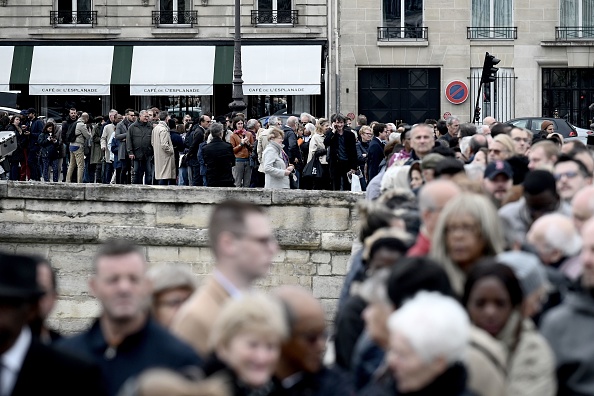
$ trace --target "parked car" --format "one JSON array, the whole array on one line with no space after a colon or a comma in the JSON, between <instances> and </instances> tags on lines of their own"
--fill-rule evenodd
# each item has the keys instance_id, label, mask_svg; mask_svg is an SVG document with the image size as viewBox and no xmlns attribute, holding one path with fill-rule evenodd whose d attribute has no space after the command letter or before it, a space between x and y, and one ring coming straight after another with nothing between
<instances>
[{"instance_id":1,"label":"parked car","mask_svg":"<svg viewBox=\"0 0 594 396\"><path fill-rule=\"evenodd\" d=\"M528 129L535 133L541 132L541 126L544 121L549 121L553 122L555 132L561 134L565 140L579 140L586 144L587 136L586 130L578 130L565 119L560 118L540 117L521 117L504 122L509 125Z\"/></svg>"}]
</instances>

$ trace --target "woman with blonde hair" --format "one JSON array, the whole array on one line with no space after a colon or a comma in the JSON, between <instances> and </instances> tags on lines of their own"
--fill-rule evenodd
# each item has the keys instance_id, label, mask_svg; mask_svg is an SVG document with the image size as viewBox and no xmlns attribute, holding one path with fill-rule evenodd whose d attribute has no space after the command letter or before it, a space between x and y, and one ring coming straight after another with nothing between
<instances>
[{"instance_id":1,"label":"woman with blonde hair","mask_svg":"<svg viewBox=\"0 0 594 396\"><path fill-rule=\"evenodd\" d=\"M233 391L232 396L243 396L255 394L262 396L270 395L275 388L272 378L281 354L281 343L289 336L289 331L285 312L280 302L272 297L259 293L253 293L227 303L216 320L209 341L215 355L213 360L205 368L205 373L209 376L229 378Z\"/></svg>"},{"instance_id":2,"label":"woman with blonde hair","mask_svg":"<svg viewBox=\"0 0 594 396\"><path fill-rule=\"evenodd\" d=\"M268 143L263 153L263 159L265 178L264 188L271 189L290 189L290 184L289 178L294 169L293 165L289 163L289 159L283 148L284 132L276 126L269 130L268 137Z\"/></svg>"},{"instance_id":3,"label":"woman with blonde hair","mask_svg":"<svg viewBox=\"0 0 594 396\"><path fill-rule=\"evenodd\" d=\"M511 157L515 154L515 148L514 141L508 135L504 134L498 134L489 145L488 160L489 163L498 160L504 161Z\"/></svg>"},{"instance_id":4,"label":"woman with blonde hair","mask_svg":"<svg viewBox=\"0 0 594 396\"><path fill-rule=\"evenodd\" d=\"M324 144L324 140L326 132L330 125L329 121L324 118L320 118L316 124L314 133L312 133L309 144L307 162L311 161L316 157L318 158L322 167L322 177L318 178L313 178L312 188L316 190L322 190L329 189L329 167L326 156L326 148Z\"/></svg>"},{"instance_id":5,"label":"woman with blonde hair","mask_svg":"<svg viewBox=\"0 0 594 396\"><path fill-rule=\"evenodd\" d=\"M432 240L430 256L444 267L454 290L458 295L462 295L467 273L483 258L493 257L502 252L505 244L499 217L495 208L491 201L483 195L468 193L463 193L450 201L443 209L438 219Z\"/></svg>"}]
</instances>

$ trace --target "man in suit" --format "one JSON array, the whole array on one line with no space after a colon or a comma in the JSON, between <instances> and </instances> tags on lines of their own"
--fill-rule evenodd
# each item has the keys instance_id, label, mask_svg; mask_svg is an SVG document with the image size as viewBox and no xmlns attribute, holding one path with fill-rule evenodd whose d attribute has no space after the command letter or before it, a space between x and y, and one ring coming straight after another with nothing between
<instances>
[{"instance_id":1,"label":"man in suit","mask_svg":"<svg viewBox=\"0 0 594 396\"><path fill-rule=\"evenodd\" d=\"M384 146L383 141L385 141L388 135L388 129L386 124L380 123L374 124L373 131L374 136L369 144L367 160L367 182L371 181L380 171L380 164L384 158Z\"/></svg>"},{"instance_id":2,"label":"man in suit","mask_svg":"<svg viewBox=\"0 0 594 396\"><path fill-rule=\"evenodd\" d=\"M37 264L31 257L0 254L0 325L0 394L4 396L55 395L102 395L99 369L91 363L55 350L41 343L33 337L27 322L36 315L39 299L44 293L37 283Z\"/></svg>"},{"instance_id":3,"label":"man in suit","mask_svg":"<svg viewBox=\"0 0 594 396\"><path fill-rule=\"evenodd\" d=\"M191 168L192 175L191 178L191 186L203 186L203 175L200 174L200 164L198 160L198 150L200 145L203 141L207 130L213 122L209 113L205 113L199 117L198 124L194 127L190 133L190 138L186 137L186 142L189 143L187 157L188 164Z\"/></svg>"},{"instance_id":4,"label":"man in suit","mask_svg":"<svg viewBox=\"0 0 594 396\"><path fill-rule=\"evenodd\" d=\"M65 350L84 356L98 364L101 369L103 383L107 389L108 395L115 396L124 383L149 368L160 367L178 371L197 368L202 365L202 361L190 347L172 335L149 316L148 302L151 291L150 282L146 274L148 266L143 254L135 246L119 241L110 241L100 248L94 260L93 268L94 272L89 282L90 291L96 297L103 309L101 315L87 331L72 338L59 341L57 345Z\"/></svg>"},{"instance_id":5,"label":"man in suit","mask_svg":"<svg viewBox=\"0 0 594 396\"><path fill-rule=\"evenodd\" d=\"M213 123L210 128L212 140L203 147L202 153L207 170L206 169L207 185L210 187L235 187L232 171L233 166L235 166L235 156L233 152L233 148L231 144L224 141L222 137L224 128L222 124L218 123Z\"/></svg>"},{"instance_id":6,"label":"man in suit","mask_svg":"<svg viewBox=\"0 0 594 396\"><path fill-rule=\"evenodd\" d=\"M298 179L297 183L295 187L299 189L300 174L303 164L303 160L298 140L299 138L297 134L299 120L296 116L292 116L287 119L287 124L282 128L285 135L283 143L285 151L289 158L289 163L295 165L295 173Z\"/></svg>"},{"instance_id":7,"label":"man in suit","mask_svg":"<svg viewBox=\"0 0 594 396\"><path fill-rule=\"evenodd\" d=\"M172 332L192 345L201 356L207 356L210 351L209 338L212 327L224 303L233 298L240 298L243 293L250 289L253 283L267 274L272 264L272 260L278 249L278 246L268 219L261 208L252 204L238 201L226 201L216 207L211 217L209 225L209 237L215 260L215 269L204 285L181 307L172 324Z\"/></svg>"},{"instance_id":8,"label":"man in suit","mask_svg":"<svg viewBox=\"0 0 594 396\"><path fill-rule=\"evenodd\" d=\"M347 175L349 171L355 171L357 167L357 162L358 158L357 154L356 145L357 138L350 128L345 127L346 118L341 114L335 114L331 116L332 128L326 133L324 142L325 147L330 148L329 164L332 182L334 190L350 190L350 185Z\"/></svg>"}]
</instances>

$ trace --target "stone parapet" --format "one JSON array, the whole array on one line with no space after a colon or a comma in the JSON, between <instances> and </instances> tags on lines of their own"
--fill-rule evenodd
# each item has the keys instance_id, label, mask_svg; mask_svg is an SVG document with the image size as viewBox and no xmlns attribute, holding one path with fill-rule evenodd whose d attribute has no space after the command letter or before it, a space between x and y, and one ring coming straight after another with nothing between
<instances>
[{"instance_id":1,"label":"stone parapet","mask_svg":"<svg viewBox=\"0 0 594 396\"><path fill-rule=\"evenodd\" d=\"M337 297L348 267L348 262L357 224L356 202L364 197L361 193L318 191L189 187L127 186L25 182L0 182L0 250L15 253L33 253L49 258L57 271L60 299L51 318L52 325L67 334L84 328L99 311L99 305L88 292L87 283L92 271L92 259L99 245L111 239L125 239L137 244L143 249L150 264L174 264L186 266L201 280L212 271L213 261L208 238L208 222L210 214L216 203L229 199L248 201L263 206L270 218L280 247L268 276L258 282L258 287L266 290L284 284L303 285L319 297L327 311L329 320L333 318Z\"/></svg>"}]
</instances>

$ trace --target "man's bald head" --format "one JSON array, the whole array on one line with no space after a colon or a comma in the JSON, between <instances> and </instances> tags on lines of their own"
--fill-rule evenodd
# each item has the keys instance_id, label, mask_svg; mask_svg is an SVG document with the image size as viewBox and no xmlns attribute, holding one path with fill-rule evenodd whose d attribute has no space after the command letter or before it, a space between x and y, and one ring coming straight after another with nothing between
<instances>
[{"instance_id":1,"label":"man's bald head","mask_svg":"<svg viewBox=\"0 0 594 396\"><path fill-rule=\"evenodd\" d=\"M298 118L295 116L290 116L287 120L287 126L295 130L297 126Z\"/></svg>"},{"instance_id":2,"label":"man's bald head","mask_svg":"<svg viewBox=\"0 0 594 396\"><path fill-rule=\"evenodd\" d=\"M573 220L575 225L580 231L583 230L584 223L593 217L594 217L594 186L588 186L583 188L577 192L572 201L572 212Z\"/></svg>"},{"instance_id":3,"label":"man's bald head","mask_svg":"<svg viewBox=\"0 0 594 396\"><path fill-rule=\"evenodd\" d=\"M285 285L277 288L273 292L285 305L289 311L288 314L290 322L291 330L293 330L293 326L300 321L313 318L319 319L321 317L323 320L325 316L323 308L319 301L314 297L310 291L298 286L290 285Z\"/></svg>"},{"instance_id":4,"label":"man's bald head","mask_svg":"<svg viewBox=\"0 0 594 396\"><path fill-rule=\"evenodd\" d=\"M570 218L558 213L551 213L538 218L532 225L527 234L527 241L535 248L536 252L544 265L551 265L558 262L563 258L572 257L578 254L581 248L581 239L579 233Z\"/></svg>"},{"instance_id":5,"label":"man's bald head","mask_svg":"<svg viewBox=\"0 0 594 396\"><path fill-rule=\"evenodd\" d=\"M495 118L490 116L486 117L485 117L483 121L483 124L489 126L497 122Z\"/></svg>"},{"instance_id":6,"label":"man's bald head","mask_svg":"<svg viewBox=\"0 0 594 396\"><path fill-rule=\"evenodd\" d=\"M453 181L441 179L429 182L423 186L419 193L419 209L423 225L429 237L431 237L435 228L440 212L447 203L450 200L462 192L460 188Z\"/></svg>"}]
</instances>

